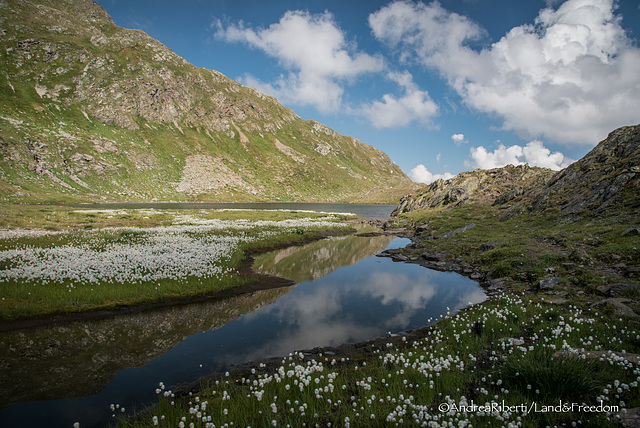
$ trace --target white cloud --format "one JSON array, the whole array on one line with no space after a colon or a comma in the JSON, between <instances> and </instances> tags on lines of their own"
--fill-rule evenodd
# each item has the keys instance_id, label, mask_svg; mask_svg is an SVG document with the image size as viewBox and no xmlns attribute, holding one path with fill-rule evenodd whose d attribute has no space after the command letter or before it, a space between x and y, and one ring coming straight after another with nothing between
<instances>
[{"instance_id":1,"label":"white cloud","mask_svg":"<svg viewBox=\"0 0 640 428\"><path fill-rule=\"evenodd\" d=\"M447 180L455 176L449 173L439 174L434 174L428 171L426 167L421 163L414 168L410 170L409 176L413 181L421 183L429 184L439 179Z\"/></svg>"},{"instance_id":2,"label":"white cloud","mask_svg":"<svg viewBox=\"0 0 640 428\"><path fill-rule=\"evenodd\" d=\"M455 144L459 146L460 145L469 142L465 140L464 135L465 134L453 134L451 137Z\"/></svg>"},{"instance_id":3,"label":"white cloud","mask_svg":"<svg viewBox=\"0 0 640 428\"><path fill-rule=\"evenodd\" d=\"M314 15L300 11L288 11L282 17L279 22L257 30L246 28L243 22L226 26L219 20L212 24L217 28L216 37L231 42L243 42L262 50L267 54L279 60L291 72L272 83L263 83L250 76L245 76L243 83L250 83L263 89L268 89L268 93L277 97L283 101L301 105L312 105L325 112L335 111L340 105L343 91L342 82L368 72L376 72L383 69L384 63L381 58L356 51L355 45L347 41L343 32L337 25L332 14L328 13Z\"/></svg>"},{"instance_id":4,"label":"white cloud","mask_svg":"<svg viewBox=\"0 0 640 428\"><path fill-rule=\"evenodd\" d=\"M515 145L508 147L501 144L494 152L488 152L484 146L480 146L476 148L471 147L470 152L473 162L465 162L468 167L484 169L489 169L501 167L508 165L519 165L523 163L519 160L523 154L523 150L521 146Z\"/></svg>"},{"instance_id":5,"label":"white cloud","mask_svg":"<svg viewBox=\"0 0 640 428\"><path fill-rule=\"evenodd\" d=\"M533 166L549 168L555 170L560 170L565 168L575 161L574 160L566 157L562 153L558 152L551 153L549 149L545 148L542 142L535 140L528 143L523 149L523 155L526 162Z\"/></svg>"},{"instance_id":6,"label":"white cloud","mask_svg":"<svg viewBox=\"0 0 640 428\"><path fill-rule=\"evenodd\" d=\"M521 165L527 163L532 166L549 168L553 170L561 170L575 161L558 152L551 153L540 141L536 140L530 142L525 146L514 145L509 147L500 144L498 148L490 153L485 147L481 146L469 149L472 161L466 161L465 166L472 168L489 169L502 167L508 165Z\"/></svg>"},{"instance_id":7,"label":"white cloud","mask_svg":"<svg viewBox=\"0 0 640 428\"><path fill-rule=\"evenodd\" d=\"M463 98L466 104L480 111L501 116L504 129L516 131L523 138L546 137L556 142L569 144L594 145L618 126L637 123L640 107L640 51L627 37L621 25L621 18L614 14L613 0L568 0L556 9L548 8L541 10L534 23L513 28L497 42L480 51L472 50L467 43L479 40L487 34L478 24L465 17L446 10L437 1L429 4L397 1L384 7L368 18L375 36L398 50L401 59L412 59L439 71Z\"/></svg>"},{"instance_id":8,"label":"white cloud","mask_svg":"<svg viewBox=\"0 0 640 428\"><path fill-rule=\"evenodd\" d=\"M411 121L416 121L424 124L430 127L432 117L438 114L438 106L430 97L427 91L422 91L414 82L410 73L405 72L403 73L390 73L386 76L391 80L395 81L403 90L404 94L399 98L391 94L384 94L381 101L376 100L367 105L362 105L353 112L368 119L373 126L377 128L384 128L408 125Z\"/></svg>"}]
</instances>

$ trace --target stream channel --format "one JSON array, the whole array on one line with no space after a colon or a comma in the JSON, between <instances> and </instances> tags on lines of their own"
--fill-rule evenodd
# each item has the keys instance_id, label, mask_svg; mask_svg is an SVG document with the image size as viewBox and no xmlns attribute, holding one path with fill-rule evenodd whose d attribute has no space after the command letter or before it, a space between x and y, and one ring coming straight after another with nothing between
<instances>
[{"instance_id":1,"label":"stream channel","mask_svg":"<svg viewBox=\"0 0 640 428\"><path fill-rule=\"evenodd\" d=\"M0 426L41 427L72 427L75 421L83 428L106 426L112 419L114 413L126 415L156 400L156 389L161 381L169 388L194 381L215 371L225 371L244 363L288 354L294 351L363 341L429 325L448 312L452 314L465 307L486 300L486 295L476 282L455 273L430 270L416 264L400 263L374 255L386 249L403 247L410 243L408 239L389 236L360 237L342 235L255 256L254 271L293 279L295 285L227 298L161 308L103 319L0 333ZM111 404L119 405L115 412L111 410Z\"/></svg>"}]
</instances>

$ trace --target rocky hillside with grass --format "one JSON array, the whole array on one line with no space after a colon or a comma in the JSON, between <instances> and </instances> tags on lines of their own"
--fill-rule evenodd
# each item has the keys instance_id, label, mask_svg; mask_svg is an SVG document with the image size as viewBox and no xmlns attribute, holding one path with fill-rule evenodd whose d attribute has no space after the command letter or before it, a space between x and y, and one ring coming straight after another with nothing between
<instances>
[{"instance_id":1,"label":"rocky hillside with grass","mask_svg":"<svg viewBox=\"0 0 640 428\"><path fill-rule=\"evenodd\" d=\"M640 125L622 127L614 131L583 158L559 172L525 165L516 166L510 165L502 168L464 172L447 181L439 180L402 198L392 215L397 215L415 210L458 206L469 203L478 203L498 206L505 209L500 217L504 220L525 212L535 213L548 212L566 219L589 215L613 215L638 212L640 206Z\"/></svg>"},{"instance_id":2,"label":"rocky hillside with grass","mask_svg":"<svg viewBox=\"0 0 640 428\"><path fill-rule=\"evenodd\" d=\"M597 216L614 216L625 213L633 213L637 215L640 205L640 125L619 128L611 133L590 152L581 159L555 175L543 186L532 188L502 214L501 218L509 218L524 212L538 213L548 211L568 219L592 215Z\"/></svg>"},{"instance_id":3,"label":"rocky hillside with grass","mask_svg":"<svg viewBox=\"0 0 640 428\"><path fill-rule=\"evenodd\" d=\"M391 201L410 191L414 185L386 154L351 137L343 136L315 121L305 121L275 99L243 86L215 71L197 68L142 31L119 28L99 5L89 0L0 0L0 197L0 202L156 200L202 200Z\"/></svg>"},{"instance_id":4,"label":"rocky hillside with grass","mask_svg":"<svg viewBox=\"0 0 640 428\"><path fill-rule=\"evenodd\" d=\"M527 164L518 166L511 165L501 168L464 172L448 180L438 180L412 194L403 197L398 206L391 215L395 216L410 211L422 209L432 209L444 207L452 207L474 202L485 204L491 204L502 205L522 195L531 187L542 185L554 176L554 171L545 168L531 167Z\"/></svg>"}]
</instances>

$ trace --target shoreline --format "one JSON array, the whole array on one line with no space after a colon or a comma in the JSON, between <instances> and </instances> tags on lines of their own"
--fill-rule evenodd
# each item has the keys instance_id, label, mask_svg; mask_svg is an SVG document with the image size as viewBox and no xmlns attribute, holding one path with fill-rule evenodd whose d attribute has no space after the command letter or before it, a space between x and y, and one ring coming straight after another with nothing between
<instances>
[{"instance_id":1,"label":"shoreline","mask_svg":"<svg viewBox=\"0 0 640 428\"><path fill-rule=\"evenodd\" d=\"M630 373L640 360L637 348L619 339L619 344L611 343L608 332L602 331L603 322L619 322L617 334L627 334L632 342L637 332L637 314L618 312L625 307L621 302L614 303L613 291L600 288L589 290L565 283L546 288L543 280L528 281L522 278L525 266L504 277L497 278L491 265L479 259L457 257L445 249L441 251L419 245L427 239L423 233L410 227L383 227L380 233L410 238L412 243L403 248L387 250L377 256L389 257L398 262L418 264L429 269L454 272L475 280L488 296L485 301L461 309L454 314L441 315L430 325L396 334L353 343L299 350L286 355L242 363L224 372L213 372L193 382L171 386L169 391L176 401L169 406L161 399L129 416L121 426L150 426L148 419L157 414L184 415L193 398L217 403L216 392L229 389L232 394L256 394L256 388L279 405L288 397L291 401L298 396L287 388L265 385L288 369L325 366L364 389L351 390L343 400L351 394L356 419L360 416L355 403L388 394L394 366L397 375L407 369L406 357L414 354L415 364L433 360L436 348L448 362L453 357L463 359L472 369L472 373L457 375L454 366L442 372L444 379L432 398L410 405L430 413L433 420L445 420L451 414L440 411L442 405L464 406L468 399L483 403L487 394L512 407L518 403L541 400L551 401L554 397L571 402L587 402L600 393L596 399L618 404L614 413L594 415L605 426L633 423L639 411L633 394L611 390L611 383L624 384L636 379L636 371ZM586 417L582 412L561 415L525 414L536 427ZM562 379L569 374L577 389L564 390L561 382L544 383L549 373ZM340 421L344 415L331 407L321 421ZM603 265L592 262L579 265L588 272L601 272ZM595 379L579 375L596 365L601 369ZM262 419L257 414L246 418L241 412L233 417L252 422ZM520 370L529 370L534 374L522 381L517 377ZM450 236L450 245L456 246L468 238ZM483 423L482 415L468 414L468 421ZM409 393L406 381L394 384L397 389ZM268 408L263 406L260 414L269 421ZM386 405L374 403L376 416ZM302 412L294 421L309 421ZM557 344L564 335L572 343ZM577 339L569 337L582 328ZM497 373L500 378L496 381L490 378ZM468 348L479 347L474 353ZM553 334L545 331L554 327ZM507 420L517 415L508 414ZM385 363L376 362L384 357Z\"/></svg>"},{"instance_id":2,"label":"shoreline","mask_svg":"<svg viewBox=\"0 0 640 428\"><path fill-rule=\"evenodd\" d=\"M404 228L388 229L381 228L381 232L356 233L357 236L378 236L389 235L411 239L412 243L403 248L387 250L377 254L376 257L389 257L395 262L417 264L427 269L431 269L443 272L453 272L477 282L479 287L485 292L487 299L482 302L466 306L451 316L460 314L483 305L498 296L506 293L515 295L516 291L504 289L501 282L496 287L496 282L488 280L486 273L482 274L480 268L476 267L470 272L465 270L461 265L454 262L450 262L444 265L434 261L411 259L401 255L403 251L414 246L419 236L412 231ZM411 346L412 341L424 339L434 327L450 316L435 319L431 324L414 329L410 329L402 332L351 343L347 342L336 345L316 347L308 349L301 349L293 352L304 355L303 361L313 361L319 357L328 356L348 359L369 356L376 352L384 351L391 344L397 349ZM283 355L243 363L226 371L229 375L221 371L211 373L187 384L175 386L172 390L178 396L186 397L201 392L205 383L225 380L234 375L238 377L251 376L251 369L261 365L266 373L274 371L282 364L283 358L288 357ZM369 221L369 224L377 223ZM144 413L146 409L139 412Z\"/></svg>"},{"instance_id":3,"label":"shoreline","mask_svg":"<svg viewBox=\"0 0 640 428\"><path fill-rule=\"evenodd\" d=\"M491 278L491 270L481 264L464 264L460 258L454 260L448 259L445 252L410 254L425 239L419 232L403 227L390 227L388 222L372 220L363 220L368 224L379 227L381 231L355 234L361 236L370 236L391 235L411 239L412 243L402 248L389 249L377 254L376 257L390 257L394 262L416 264L425 268L445 272L453 272L477 282L487 296L486 300L460 309L455 315L492 303L495 298L509 296L516 297L535 292L537 288L519 289L520 282L511 277ZM319 357L330 355L333 358L352 358L357 357L366 358L376 352L384 351L391 343L395 349L403 349L410 346L413 341L425 339L433 329L450 316L434 320L432 324L396 334L374 338L359 342L297 350L296 353L304 355L303 361L313 361ZM278 356L261 360L249 361L227 371L232 375L250 376L250 370L260 364L266 372L275 371L286 356ZM221 381L230 377L225 372L214 372L188 384L175 386L176 397L199 393L207 382ZM554 299L549 296L547 303L557 306L573 302L569 299ZM506 285L509 280L512 284Z\"/></svg>"},{"instance_id":4,"label":"shoreline","mask_svg":"<svg viewBox=\"0 0 640 428\"><path fill-rule=\"evenodd\" d=\"M319 232L313 237L294 242L273 245L246 250L242 261L236 270L236 274L241 277L254 280L246 284L210 293L189 296L166 298L130 305L122 305L78 312L56 313L27 318L23 318L7 321L0 321L0 333L19 330L34 329L41 327L60 325L72 322L101 319L166 307L180 305L186 305L211 300L217 300L264 290L272 289L294 285L295 281L271 275L257 273L252 270L253 255L294 246L302 245L329 237L356 234L355 228L347 230L327 230Z\"/></svg>"}]
</instances>

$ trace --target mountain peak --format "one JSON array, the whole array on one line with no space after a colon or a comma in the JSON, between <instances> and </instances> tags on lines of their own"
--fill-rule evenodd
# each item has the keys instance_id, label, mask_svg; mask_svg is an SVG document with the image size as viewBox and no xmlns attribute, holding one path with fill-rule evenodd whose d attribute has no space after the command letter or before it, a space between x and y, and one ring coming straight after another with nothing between
<instances>
[{"instance_id":1,"label":"mountain peak","mask_svg":"<svg viewBox=\"0 0 640 428\"><path fill-rule=\"evenodd\" d=\"M400 204L391 215L397 215L416 209L432 209L460 205L473 202L498 206L505 208L499 218L505 220L524 212L540 212L549 211L566 220L587 215L603 216L625 214L637 214L640 204L638 193L640 186L640 125L622 127L615 130L583 158L558 172L526 165L515 166L511 165L502 168L464 172L446 181L439 180L401 199Z\"/></svg>"}]
</instances>

